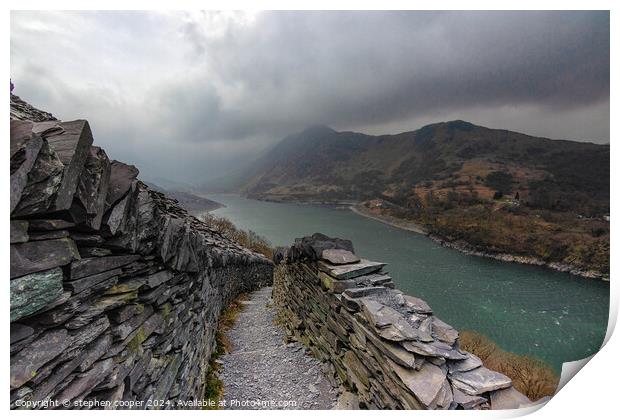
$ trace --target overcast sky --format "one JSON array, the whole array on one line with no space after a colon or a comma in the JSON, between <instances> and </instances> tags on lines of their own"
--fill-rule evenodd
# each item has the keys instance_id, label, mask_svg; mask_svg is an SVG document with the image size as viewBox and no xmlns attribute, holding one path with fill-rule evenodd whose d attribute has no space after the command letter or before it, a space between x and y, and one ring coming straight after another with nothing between
<instances>
[{"instance_id":1,"label":"overcast sky","mask_svg":"<svg viewBox=\"0 0 620 420\"><path fill-rule=\"evenodd\" d=\"M111 158L137 164L144 179L164 178L197 184L240 166L283 137L313 124L326 124L338 130L354 130L378 135L413 130L429 123L459 119L494 128L503 128L540 136L603 143L609 142L609 16L608 12L263 12L259 13L205 12L12 12L11 17L11 75L17 95L63 120L84 118L90 121L97 145L104 147Z\"/></svg>"}]
</instances>

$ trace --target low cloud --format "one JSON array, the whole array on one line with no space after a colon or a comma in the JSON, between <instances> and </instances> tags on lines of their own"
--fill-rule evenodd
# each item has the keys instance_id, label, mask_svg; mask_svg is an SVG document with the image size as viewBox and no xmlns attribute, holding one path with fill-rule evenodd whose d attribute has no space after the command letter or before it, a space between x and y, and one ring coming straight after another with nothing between
<instances>
[{"instance_id":1,"label":"low cloud","mask_svg":"<svg viewBox=\"0 0 620 420\"><path fill-rule=\"evenodd\" d=\"M199 184L241 165L284 136L311 124L322 123L341 129L379 133L408 131L430 122L460 118L491 127L511 129L545 137L609 142L609 14L605 12L264 12L256 14L205 12L196 13L88 12L13 12L11 18L11 72L18 95L64 119L87 118L92 124L97 144L102 145L111 157L139 164L144 174Z\"/></svg>"}]
</instances>

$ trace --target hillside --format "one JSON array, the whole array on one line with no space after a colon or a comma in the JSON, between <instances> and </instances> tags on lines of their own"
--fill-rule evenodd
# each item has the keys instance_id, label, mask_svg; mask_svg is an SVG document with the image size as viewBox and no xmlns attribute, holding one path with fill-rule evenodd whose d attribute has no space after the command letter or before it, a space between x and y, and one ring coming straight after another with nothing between
<instances>
[{"instance_id":1,"label":"hillside","mask_svg":"<svg viewBox=\"0 0 620 420\"><path fill-rule=\"evenodd\" d=\"M208 212L223 207L223 204L214 201L191 193L186 191L175 190L168 188L164 188L147 180L146 184L152 189L162 193L176 200L180 206L193 215L198 216L205 212Z\"/></svg>"},{"instance_id":2,"label":"hillside","mask_svg":"<svg viewBox=\"0 0 620 420\"><path fill-rule=\"evenodd\" d=\"M351 132L337 132L328 127L316 126L285 138L251 167L240 177L239 190L252 198L279 201L314 202L365 202L365 210L377 216L387 216L419 223L430 233L448 241L462 241L462 248L478 252L505 253L563 264L567 267L608 273L609 267L609 223L603 217L609 213L610 145L539 138L511 131L485 128L462 120L428 125L418 130L394 135L374 136Z\"/></svg>"}]
</instances>

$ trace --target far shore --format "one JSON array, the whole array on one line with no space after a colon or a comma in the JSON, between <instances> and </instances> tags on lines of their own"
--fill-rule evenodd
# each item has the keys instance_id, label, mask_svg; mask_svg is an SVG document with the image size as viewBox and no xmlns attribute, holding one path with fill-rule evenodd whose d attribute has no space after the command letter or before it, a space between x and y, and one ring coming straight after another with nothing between
<instances>
[{"instance_id":1,"label":"far shore","mask_svg":"<svg viewBox=\"0 0 620 420\"><path fill-rule=\"evenodd\" d=\"M428 235L429 233L426 229L419 225L412 222L400 220L396 218L389 216L383 215L379 216L374 214L369 211L361 204L349 206L349 208L351 211L361 216L366 217L397 228L424 235Z\"/></svg>"},{"instance_id":2,"label":"far shore","mask_svg":"<svg viewBox=\"0 0 620 420\"><path fill-rule=\"evenodd\" d=\"M464 242L451 242L437 236L433 235L421 226L411 222L398 219L391 216L381 215L376 215L367 210L363 205L359 204L348 207L351 211L361 216L369 218L394 227L424 235L436 243L448 248L470 255L481 257L490 258L505 262L509 262L527 265L542 266L549 268L555 271L566 272L579 277L591 279L598 279L604 281L609 281L609 275L593 270L586 270L562 263L554 262L547 262L536 258L502 253L495 253L478 251L468 244Z\"/></svg>"}]
</instances>

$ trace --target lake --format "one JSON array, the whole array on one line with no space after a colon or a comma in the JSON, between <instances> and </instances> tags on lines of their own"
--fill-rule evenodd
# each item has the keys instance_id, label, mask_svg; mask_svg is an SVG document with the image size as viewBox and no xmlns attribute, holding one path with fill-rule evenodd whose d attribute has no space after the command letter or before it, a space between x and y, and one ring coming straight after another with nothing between
<instances>
[{"instance_id":1,"label":"lake","mask_svg":"<svg viewBox=\"0 0 620 420\"><path fill-rule=\"evenodd\" d=\"M365 258L388 263L387 269L393 278L397 288L407 293L424 299L429 303L438 317L460 330L475 330L489 337L507 351L534 356L548 362L559 373L563 362L581 359L594 353L600 348L606 332L609 306L609 283L598 280L587 279L541 267L528 266L467 255L441 246L422 235L398 229L356 214L348 210L280 203L264 202L226 194L211 194L207 197L227 206L211 213L227 218L240 228L253 231L266 238L274 245L291 245L295 238L318 232L352 240L356 253Z\"/></svg>"}]
</instances>

